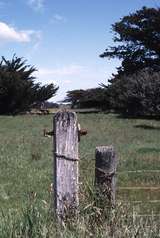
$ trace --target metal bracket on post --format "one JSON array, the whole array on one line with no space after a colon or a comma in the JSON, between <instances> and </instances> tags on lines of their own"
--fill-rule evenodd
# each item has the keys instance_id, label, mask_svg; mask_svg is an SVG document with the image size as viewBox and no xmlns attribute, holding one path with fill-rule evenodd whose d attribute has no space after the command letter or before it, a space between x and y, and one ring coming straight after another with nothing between
<instances>
[{"instance_id":1,"label":"metal bracket on post","mask_svg":"<svg viewBox=\"0 0 160 238\"><path fill-rule=\"evenodd\" d=\"M79 122L78 125L78 140L80 143L80 137L86 135L88 134L86 133L88 133L86 129L81 129ZM45 129L44 128L43 133L44 137L49 137L54 136L54 131L52 130L53 131L48 131Z\"/></svg>"}]
</instances>

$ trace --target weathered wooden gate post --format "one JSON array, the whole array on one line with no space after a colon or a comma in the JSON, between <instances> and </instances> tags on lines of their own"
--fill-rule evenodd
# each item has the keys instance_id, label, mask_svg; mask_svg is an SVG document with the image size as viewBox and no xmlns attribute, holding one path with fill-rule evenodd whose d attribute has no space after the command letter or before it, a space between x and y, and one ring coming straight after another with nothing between
<instances>
[{"instance_id":1,"label":"weathered wooden gate post","mask_svg":"<svg viewBox=\"0 0 160 238\"><path fill-rule=\"evenodd\" d=\"M115 152L113 146L100 146L96 148L95 154L96 158L95 165L95 182L97 193L98 199L99 199L104 203L102 204L107 204L108 201L111 208L115 206L115 199L116 185L115 176L117 164L117 157Z\"/></svg>"},{"instance_id":2,"label":"weathered wooden gate post","mask_svg":"<svg viewBox=\"0 0 160 238\"><path fill-rule=\"evenodd\" d=\"M54 119L54 160L54 181L53 185L54 189L54 200L55 204L56 214L59 220L64 220L68 217L75 216L77 213L77 209L79 204L78 193L79 184L78 181L79 174L78 167L78 131L77 118L74 112L67 111L63 111L55 114Z\"/></svg>"}]
</instances>

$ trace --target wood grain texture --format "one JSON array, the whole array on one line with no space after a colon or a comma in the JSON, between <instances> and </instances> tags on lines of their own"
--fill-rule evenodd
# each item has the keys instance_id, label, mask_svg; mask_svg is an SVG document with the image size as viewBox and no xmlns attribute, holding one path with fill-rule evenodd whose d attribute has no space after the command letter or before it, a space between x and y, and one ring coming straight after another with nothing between
<instances>
[{"instance_id":1,"label":"wood grain texture","mask_svg":"<svg viewBox=\"0 0 160 238\"><path fill-rule=\"evenodd\" d=\"M117 164L117 157L115 152L113 146L100 146L96 148L95 154L96 158L95 165L95 183L97 191L97 193L100 199L107 200L102 202L106 203L109 202L109 205L114 208L115 204L116 182L116 178L115 176Z\"/></svg>"},{"instance_id":2,"label":"wood grain texture","mask_svg":"<svg viewBox=\"0 0 160 238\"><path fill-rule=\"evenodd\" d=\"M78 166L78 135L77 118L75 113L66 111L67 112L59 112L55 114L54 119L54 197L56 213L60 219L65 219L66 217L75 215L77 208L79 204L78 195L78 179L79 175Z\"/></svg>"}]
</instances>

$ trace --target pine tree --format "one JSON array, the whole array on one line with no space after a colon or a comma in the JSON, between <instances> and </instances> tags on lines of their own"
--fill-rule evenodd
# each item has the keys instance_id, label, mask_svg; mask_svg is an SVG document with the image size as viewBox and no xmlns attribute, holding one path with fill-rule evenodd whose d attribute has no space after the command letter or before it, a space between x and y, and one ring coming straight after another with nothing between
<instances>
[{"instance_id":1,"label":"pine tree","mask_svg":"<svg viewBox=\"0 0 160 238\"><path fill-rule=\"evenodd\" d=\"M143 7L142 9L137 11L134 13L124 17L118 22L112 25L112 29L114 34L114 38L113 39L117 46L112 46L107 48L104 53L100 55L100 57L115 58L122 60L122 64L120 68L118 68L118 74L122 73L129 74L146 67L151 67L156 70L160 70L160 8L151 8Z\"/></svg>"},{"instance_id":2,"label":"pine tree","mask_svg":"<svg viewBox=\"0 0 160 238\"><path fill-rule=\"evenodd\" d=\"M26 60L22 58L16 57L15 54L11 60L6 60L4 56L0 63L0 114L15 114L24 111L28 110L36 103L45 101L54 96L58 89L58 87L52 84L48 85L41 86L40 83L34 83L35 78L33 74L36 70L36 68L32 66L26 64Z\"/></svg>"}]
</instances>

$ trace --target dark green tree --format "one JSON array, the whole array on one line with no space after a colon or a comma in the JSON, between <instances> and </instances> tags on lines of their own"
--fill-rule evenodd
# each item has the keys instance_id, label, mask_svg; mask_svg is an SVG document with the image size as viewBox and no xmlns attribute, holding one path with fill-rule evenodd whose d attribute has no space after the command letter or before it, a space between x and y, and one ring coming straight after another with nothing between
<instances>
[{"instance_id":1,"label":"dark green tree","mask_svg":"<svg viewBox=\"0 0 160 238\"><path fill-rule=\"evenodd\" d=\"M71 106L72 108L79 107L80 101L82 97L83 99L84 94L84 90L80 89L76 89L78 90L74 90L68 91L66 97L63 102L67 103L71 103Z\"/></svg>"},{"instance_id":2,"label":"dark green tree","mask_svg":"<svg viewBox=\"0 0 160 238\"><path fill-rule=\"evenodd\" d=\"M108 47L103 54L100 55L100 57L114 58L118 58L122 61L122 65L118 69L119 74L123 73L128 74L135 72L140 69L148 67L152 67L156 70L160 70L160 8L151 8L143 7L142 9L137 11L134 13L124 17L118 22L112 25L112 29L114 34L114 39L113 39L116 44L115 46Z\"/></svg>"},{"instance_id":3,"label":"dark green tree","mask_svg":"<svg viewBox=\"0 0 160 238\"><path fill-rule=\"evenodd\" d=\"M107 98L107 91L103 88L99 87L97 88L93 88L84 90L80 89L81 90L75 90L69 91L67 92L67 96L64 102L68 102L71 103L73 109L74 108L94 108L107 109L109 108L109 104Z\"/></svg>"},{"instance_id":4,"label":"dark green tree","mask_svg":"<svg viewBox=\"0 0 160 238\"><path fill-rule=\"evenodd\" d=\"M119 112L124 115L137 117L140 116L160 116L160 71L158 72L154 71L150 68L146 68L132 74L128 75L124 74L120 76L116 76L110 85L106 86L104 85L108 92L111 106L115 111Z\"/></svg>"},{"instance_id":5,"label":"dark green tree","mask_svg":"<svg viewBox=\"0 0 160 238\"><path fill-rule=\"evenodd\" d=\"M23 60L23 58L19 58L14 55L11 60L6 60L3 56L0 65L0 114L16 114L23 111L29 110L33 105L38 103L43 102L54 96L58 89L58 87L52 84L43 86L39 83L34 82L35 78L33 74L36 70L36 68L32 66L26 64L26 60Z\"/></svg>"}]
</instances>

